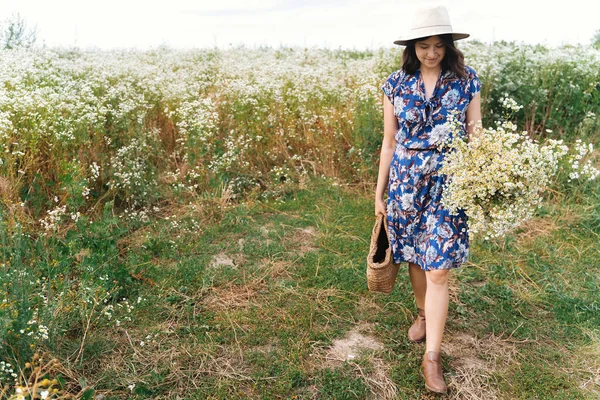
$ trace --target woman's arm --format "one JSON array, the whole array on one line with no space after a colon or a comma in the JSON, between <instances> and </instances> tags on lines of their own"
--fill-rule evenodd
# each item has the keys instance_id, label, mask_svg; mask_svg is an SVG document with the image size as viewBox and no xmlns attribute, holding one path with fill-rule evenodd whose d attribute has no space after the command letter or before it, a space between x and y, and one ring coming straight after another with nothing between
<instances>
[{"instance_id":1,"label":"woman's arm","mask_svg":"<svg viewBox=\"0 0 600 400\"><path fill-rule=\"evenodd\" d=\"M398 129L398 123L395 115L394 114L394 106L384 94L383 98L384 106L384 135L380 155L380 159L377 184L376 188L375 205L375 214L381 213L385 213L385 206L383 202L383 198L388 185L389 177L389 170L395 149L396 145L395 135Z\"/></svg>"},{"instance_id":2,"label":"woman's arm","mask_svg":"<svg viewBox=\"0 0 600 400\"><path fill-rule=\"evenodd\" d=\"M473 98L469 104L467 110L466 115L467 129L468 137L475 136L481 134L475 130L475 125L481 123L481 106L480 93L477 93Z\"/></svg>"}]
</instances>

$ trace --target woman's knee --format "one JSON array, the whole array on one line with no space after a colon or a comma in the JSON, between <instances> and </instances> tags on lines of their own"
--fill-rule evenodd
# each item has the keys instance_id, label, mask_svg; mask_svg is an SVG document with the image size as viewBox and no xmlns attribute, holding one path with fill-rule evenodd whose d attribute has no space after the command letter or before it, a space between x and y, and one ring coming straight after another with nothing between
<instances>
[{"instance_id":1,"label":"woman's knee","mask_svg":"<svg viewBox=\"0 0 600 400\"><path fill-rule=\"evenodd\" d=\"M426 275L428 284L439 285L443 285L447 283L449 270L429 270L431 271L426 271Z\"/></svg>"}]
</instances>

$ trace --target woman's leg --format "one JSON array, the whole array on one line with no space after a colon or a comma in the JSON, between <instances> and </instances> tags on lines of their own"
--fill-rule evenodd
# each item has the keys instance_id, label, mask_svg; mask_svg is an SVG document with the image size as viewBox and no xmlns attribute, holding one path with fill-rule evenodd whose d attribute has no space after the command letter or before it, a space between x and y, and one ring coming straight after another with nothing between
<instances>
[{"instance_id":1,"label":"woman's leg","mask_svg":"<svg viewBox=\"0 0 600 400\"><path fill-rule=\"evenodd\" d=\"M425 353L423 357L422 367L426 388L437 393L447 393L447 388L443 375L440 353L441 343L447 316L449 298L448 287L448 270L433 270L426 272L427 284L427 289L425 303L426 325L426 334L427 340Z\"/></svg>"},{"instance_id":2,"label":"woman's leg","mask_svg":"<svg viewBox=\"0 0 600 400\"><path fill-rule=\"evenodd\" d=\"M425 299L426 331L427 342L426 345L426 352L432 351L436 352L440 352L441 343L443 334L448 311L449 296L448 285L448 274L449 270L432 270L425 272L427 288Z\"/></svg>"},{"instance_id":3,"label":"woman's leg","mask_svg":"<svg viewBox=\"0 0 600 400\"><path fill-rule=\"evenodd\" d=\"M409 273L410 279L415 297L417 307L421 309L425 309L425 300L427 288L427 282L425 270L424 272L419 265L409 262Z\"/></svg>"},{"instance_id":4,"label":"woman's leg","mask_svg":"<svg viewBox=\"0 0 600 400\"><path fill-rule=\"evenodd\" d=\"M425 309L425 300L427 288L427 282L425 273L418 264L409 263L409 274L418 310L417 316L408 331L408 340L414 343L420 343L426 339L426 321L424 307Z\"/></svg>"}]
</instances>

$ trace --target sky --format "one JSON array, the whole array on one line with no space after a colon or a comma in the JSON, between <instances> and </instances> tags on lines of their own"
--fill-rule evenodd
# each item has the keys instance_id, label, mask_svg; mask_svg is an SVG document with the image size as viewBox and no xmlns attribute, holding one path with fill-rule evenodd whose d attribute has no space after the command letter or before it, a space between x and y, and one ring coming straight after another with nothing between
<instances>
[{"instance_id":1,"label":"sky","mask_svg":"<svg viewBox=\"0 0 600 400\"><path fill-rule=\"evenodd\" d=\"M589 44L595 32L600 29L600 0L575 0L556 2L545 0L451 0L444 1L372 0L179 0L157 1L145 0L0 0L0 22L18 13L31 26L37 29L37 43L52 47L98 48L102 49L127 48L149 49L164 46L175 48L195 48L240 46L295 46L358 49L394 47L393 41L405 33L417 7L427 4L443 4L448 8L454 30L471 34L470 38L489 43L502 40L554 46L565 44Z\"/></svg>"}]
</instances>

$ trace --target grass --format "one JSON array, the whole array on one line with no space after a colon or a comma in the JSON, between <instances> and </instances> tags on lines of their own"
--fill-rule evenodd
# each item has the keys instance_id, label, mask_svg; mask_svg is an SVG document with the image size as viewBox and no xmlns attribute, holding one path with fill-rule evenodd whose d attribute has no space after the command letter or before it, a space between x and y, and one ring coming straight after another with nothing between
<instances>
[{"instance_id":1,"label":"grass","mask_svg":"<svg viewBox=\"0 0 600 400\"><path fill-rule=\"evenodd\" d=\"M372 225L373 187L381 129L380 84L399 63L400 52L346 52L232 49L224 53L166 51L126 54L99 52L6 52L6 112L0 116L5 132L0 166L0 360L11 366L0 365L0 383L14 385L0 390L0 399L15 389L10 367L40 390L58 389L57 396L112 399L347 398L428 398L418 369L424 346L407 343L406 332L416 313L411 287L404 267L390 296L368 293L365 280L365 258ZM600 398L599 274L600 194L597 183L570 185L564 170L535 218L501 242L473 242L470 263L451 273L450 308L442 356L452 399ZM584 139L598 145L597 50L570 47L550 52L542 46L474 45L464 49L484 82L483 109L487 126L502 115L501 99L508 94L526 107L514 117L537 138Z\"/></svg>"},{"instance_id":2,"label":"grass","mask_svg":"<svg viewBox=\"0 0 600 400\"><path fill-rule=\"evenodd\" d=\"M219 208L219 199L174 207L130 234L115 231L110 238L100 235L78 247L104 246L105 253L113 242L124 273L122 293L143 299L130 314L132 319L116 326L113 321L99 322L86 331L84 322L71 328L70 334L55 337L50 353L61 362L60 375L72 393L91 389L107 399L176 399L276 398L393 399L428 398L419 369L424 346L409 343L405 335L416 311L406 268L401 269L393 292L388 296L368 292L365 279L365 259L372 222L372 193L359 187L334 184L331 180L315 179L287 191L281 200L252 200ZM592 189L571 201L552 194L540 215L502 243L472 242L470 263L452 273L450 287L450 308L442 351L450 399L593 399L600 395L600 320L598 310L598 244L597 206L593 205L598 192ZM344 344L350 346L351 358L335 348ZM197 229L189 229L193 216L202 222ZM101 259L90 258L89 263L101 263Z\"/></svg>"}]
</instances>

